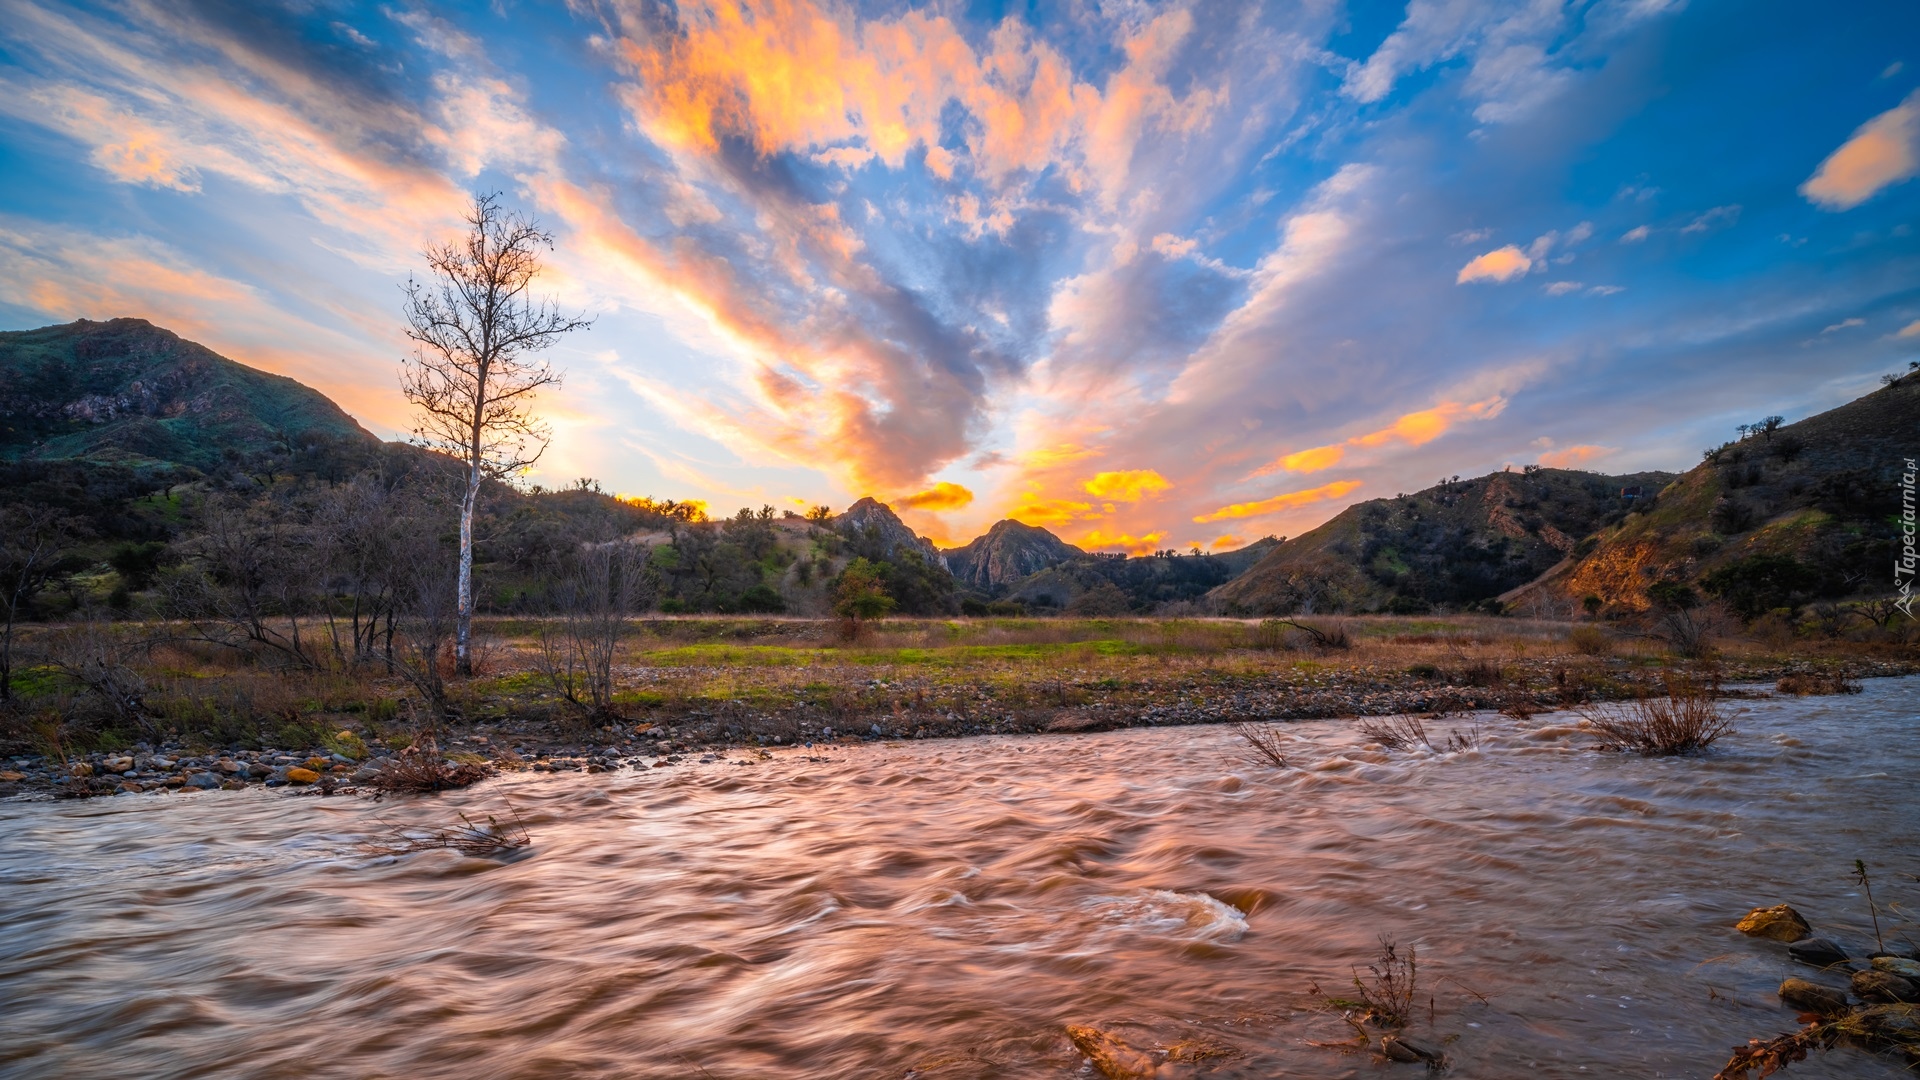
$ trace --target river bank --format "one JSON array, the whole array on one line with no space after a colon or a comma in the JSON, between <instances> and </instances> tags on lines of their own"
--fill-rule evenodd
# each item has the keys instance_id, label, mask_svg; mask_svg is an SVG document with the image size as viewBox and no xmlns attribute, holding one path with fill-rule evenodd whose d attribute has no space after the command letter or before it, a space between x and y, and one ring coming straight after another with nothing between
<instances>
[{"instance_id":1,"label":"river bank","mask_svg":"<svg viewBox=\"0 0 1920 1080\"><path fill-rule=\"evenodd\" d=\"M1784 678L1833 684L1914 674L1920 663L1862 658L1810 660L1744 659L1705 666L1632 658L1550 655L1398 667L1335 656L1265 670L1226 665L1132 666L1123 671L1097 662L1048 670L1039 693L1016 697L992 682L958 683L949 674L894 666L868 679L834 673L857 697L817 702L801 697L769 703L743 680L739 696L704 702L704 708L634 707L645 719L609 718L592 725L555 708L550 697L527 703L522 676L489 680L519 686L522 697L469 696L467 705L480 719L440 727L437 744L450 760L498 771L601 773L623 769L670 768L733 751L988 735L1073 734L1144 727L1499 711L1522 715L1661 692L1669 678L1712 679L1740 698L1766 694ZM13 754L0 765L0 798L78 798L259 788L333 793L361 786L416 736L411 729L338 713L331 724L293 727L312 738L303 745L210 744L205 736L119 742L109 748ZM738 668L622 669L621 684L638 688L663 679L744 679Z\"/></svg>"}]
</instances>

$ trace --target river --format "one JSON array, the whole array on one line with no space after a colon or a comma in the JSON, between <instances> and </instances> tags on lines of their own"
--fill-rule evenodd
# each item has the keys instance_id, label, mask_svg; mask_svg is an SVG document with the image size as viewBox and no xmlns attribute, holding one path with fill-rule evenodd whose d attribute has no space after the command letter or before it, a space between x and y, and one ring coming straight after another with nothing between
<instances>
[{"instance_id":1,"label":"river","mask_svg":"<svg viewBox=\"0 0 1920 1080\"><path fill-rule=\"evenodd\" d=\"M1258 1078L1422 1075L1343 1044L1352 1032L1320 999L1350 991L1350 966L1371 960L1384 933L1419 955L1419 1035L1446 1042L1454 1077L1708 1077L1745 1039L1793 1029L1773 990L1795 969L1777 943L1744 939L1730 925L1750 907L1792 902L1823 933L1858 947L1872 942L1866 900L1849 876L1855 857L1869 861L1879 901L1914 900L1920 828L1919 678L1870 680L1858 697L1749 700L1738 731L1703 758L1654 760L1597 753L1565 713L1518 721L1485 715L1480 750L1386 754L1339 721L1283 724L1295 769L1250 765L1230 730L1213 727L896 743L775 752L770 759L609 773L505 776L461 793L380 803L252 791L0 804L0 1075L17 1076L892 1078L1088 1077L1063 1025L1096 1024L1143 1047L1196 1038L1227 1052L1181 1075ZM506 861L435 852L375 857L361 846L392 825L439 825L512 806L532 832L532 847ZM1792 1066L1793 1077L1903 1077L1898 1063L1843 1048Z\"/></svg>"}]
</instances>

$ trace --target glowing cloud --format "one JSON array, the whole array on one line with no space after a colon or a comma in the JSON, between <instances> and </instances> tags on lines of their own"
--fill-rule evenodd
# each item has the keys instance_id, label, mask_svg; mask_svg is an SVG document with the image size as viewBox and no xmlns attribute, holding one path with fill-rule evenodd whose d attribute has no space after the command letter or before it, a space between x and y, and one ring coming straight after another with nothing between
<instances>
[{"instance_id":1,"label":"glowing cloud","mask_svg":"<svg viewBox=\"0 0 1920 1080\"><path fill-rule=\"evenodd\" d=\"M931 488L896 499L893 504L898 507L934 512L953 510L965 507L973 502L974 496L970 490L960 485L944 481L934 484Z\"/></svg>"},{"instance_id":2,"label":"glowing cloud","mask_svg":"<svg viewBox=\"0 0 1920 1080\"><path fill-rule=\"evenodd\" d=\"M1286 455L1279 459L1278 464L1280 468L1291 472L1308 473L1324 470L1340 463L1346 454L1344 445L1337 444L1308 449Z\"/></svg>"},{"instance_id":3,"label":"glowing cloud","mask_svg":"<svg viewBox=\"0 0 1920 1080\"><path fill-rule=\"evenodd\" d=\"M1920 337L1920 320L1915 320L1898 331L1896 336L1900 338L1907 338Z\"/></svg>"},{"instance_id":4,"label":"glowing cloud","mask_svg":"<svg viewBox=\"0 0 1920 1080\"><path fill-rule=\"evenodd\" d=\"M1097 529L1078 538L1077 545L1085 549L1120 549L1134 555L1147 554L1159 549L1167 534L1162 531L1151 532L1137 536L1125 533L1111 534Z\"/></svg>"},{"instance_id":5,"label":"glowing cloud","mask_svg":"<svg viewBox=\"0 0 1920 1080\"><path fill-rule=\"evenodd\" d=\"M1008 511L1007 516L1024 524L1035 526L1057 525L1072 521L1098 516L1093 504L1064 499L1043 498L1029 493L1012 510Z\"/></svg>"},{"instance_id":6,"label":"glowing cloud","mask_svg":"<svg viewBox=\"0 0 1920 1080\"><path fill-rule=\"evenodd\" d=\"M1350 444L1366 447L1377 447L1393 441L1400 441L1412 446L1419 446L1438 438L1460 421L1490 419L1498 415L1505 407L1506 399L1500 395L1471 403L1444 402L1434 408L1406 414L1387 427L1352 439Z\"/></svg>"},{"instance_id":7,"label":"glowing cloud","mask_svg":"<svg viewBox=\"0 0 1920 1080\"><path fill-rule=\"evenodd\" d=\"M1571 469L1612 453L1616 448L1582 444L1554 450L1540 455L1539 464L1550 468Z\"/></svg>"},{"instance_id":8,"label":"glowing cloud","mask_svg":"<svg viewBox=\"0 0 1920 1080\"><path fill-rule=\"evenodd\" d=\"M1474 258L1459 271L1455 283L1462 284L1477 281L1507 282L1530 271L1535 261L1516 246L1510 244Z\"/></svg>"},{"instance_id":9,"label":"glowing cloud","mask_svg":"<svg viewBox=\"0 0 1920 1080\"><path fill-rule=\"evenodd\" d=\"M1097 498L1122 502L1135 502L1168 489L1173 485L1155 470L1129 470L1123 471L1100 472L1083 485L1085 491Z\"/></svg>"},{"instance_id":10,"label":"glowing cloud","mask_svg":"<svg viewBox=\"0 0 1920 1080\"><path fill-rule=\"evenodd\" d=\"M1858 206L1885 188L1920 174L1920 90L1915 90L1899 105L1873 118L1856 130L1851 138L1826 158L1799 190L1806 199L1825 210L1842 211Z\"/></svg>"},{"instance_id":11,"label":"glowing cloud","mask_svg":"<svg viewBox=\"0 0 1920 1080\"><path fill-rule=\"evenodd\" d=\"M1197 516L1192 519L1195 523L1208 523L1224 520L1258 517L1315 503L1339 498L1361 486L1360 480L1340 480L1315 488L1283 494L1255 502L1228 505L1210 513Z\"/></svg>"},{"instance_id":12,"label":"glowing cloud","mask_svg":"<svg viewBox=\"0 0 1920 1080\"><path fill-rule=\"evenodd\" d=\"M1244 545L1243 538L1232 534L1226 534L1215 538L1209 546L1214 550L1233 549Z\"/></svg>"}]
</instances>

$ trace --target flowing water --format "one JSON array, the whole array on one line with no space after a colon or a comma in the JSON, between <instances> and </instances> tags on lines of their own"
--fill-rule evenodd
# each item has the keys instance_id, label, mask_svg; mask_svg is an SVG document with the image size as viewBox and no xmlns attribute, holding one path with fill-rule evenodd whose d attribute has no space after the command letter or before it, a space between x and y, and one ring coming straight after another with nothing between
<instances>
[{"instance_id":1,"label":"flowing water","mask_svg":"<svg viewBox=\"0 0 1920 1080\"><path fill-rule=\"evenodd\" d=\"M1419 1033L1446 1040L1454 1077L1707 1077L1735 1044L1795 1026L1772 992L1794 970L1779 944L1742 939L1729 925L1750 907L1788 901L1845 944L1869 944L1868 906L1847 875L1856 856L1881 869L1876 896L1912 899L1920 834L1915 679L1871 681L1859 697L1752 701L1736 735L1703 759L1653 760L1597 754L1569 717L1485 718L1482 749L1451 754L1370 751L1346 722L1290 723L1291 771L1249 765L1226 728L1147 729L1086 736L991 738L834 748L829 762L783 750L770 760L608 774L504 777L463 793L388 803L243 792L0 805L0 1075L17 1076L942 1078L1089 1076L1062 1026L1100 1025L1142 1047L1199 1037L1233 1052L1190 1071L1200 1077L1419 1075L1352 1047L1350 1029L1318 1000L1351 989L1350 966L1371 959L1383 933L1419 951ZM443 824L513 805L535 842L506 862L439 852L375 858L359 846L389 824ZM1842 1049L1791 1067L1793 1077L1899 1077L1896 1063Z\"/></svg>"}]
</instances>

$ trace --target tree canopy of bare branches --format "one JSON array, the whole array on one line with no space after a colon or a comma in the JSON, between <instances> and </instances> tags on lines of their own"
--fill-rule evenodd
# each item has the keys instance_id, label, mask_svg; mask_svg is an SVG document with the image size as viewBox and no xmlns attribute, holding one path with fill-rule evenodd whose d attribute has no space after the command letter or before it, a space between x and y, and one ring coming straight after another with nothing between
<instances>
[{"instance_id":1,"label":"tree canopy of bare branches","mask_svg":"<svg viewBox=\"0 0 1920 1080\"><path fill-rule=\"evenodd\" d=\"M423 253L433 281L409 280L405 287L407 335L416 345L401 375L404 394L417 410L416 441L460 459L467 469L460 515L455 644L457 671L471 673L473 518L483 482L509 479L538 461L551 430L533 415L532 401L541 388L558 384L562 375L539 355L570 332L589 327L590 319L562 314L552 299L532 297L528 289L540 270L540 250L553 248L552 237L523 215L504 209L497 194L477 195L466 217L470 229L460 241L428 246Z\"/></svg>"}]
</instances>

